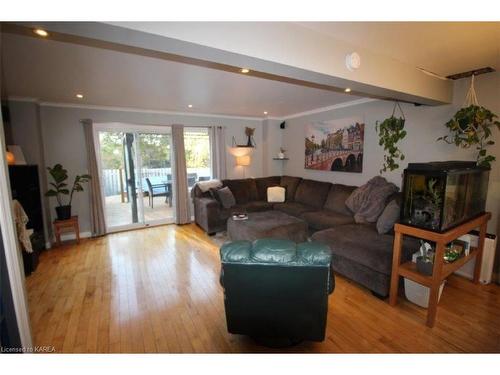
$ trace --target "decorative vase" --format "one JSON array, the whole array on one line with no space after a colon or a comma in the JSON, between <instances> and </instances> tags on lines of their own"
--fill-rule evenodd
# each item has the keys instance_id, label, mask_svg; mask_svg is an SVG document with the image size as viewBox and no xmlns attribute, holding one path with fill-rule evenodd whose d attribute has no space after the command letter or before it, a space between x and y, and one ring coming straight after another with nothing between
<instances>
[{"instance_id":1,"label":"decorative vase","mask_svg":"<svg viewBox=\"0 0 500 375\"><path fill-rule=\"evenodd\" d=\"M254 147L252 141L252 137L250 136L248 136L247 144L246 147Z\"/></svg>"},{"instance_id":2,"label":"decorative vase","mask_svg":"<svg viewBox=\"0 0 500 375\"><path fill-rule=\"evenodd\" d=\"M416 258L416 267L418 272L425 275L430 276L432 276L433 270L433 262L424 260L424 257L420 256Z\"/></svg>"},{"instance_id":3,"label":"decorative vase","mask_svg":"<svg viewBox=\"0 0 500 375\"><path fill-rule=\"evenodd\" d=\"M57 220L67 220L71 218L71 205L66 205L64 206L59 206L55 208L56 210L57 216Z\"/></svg>"},{"instance_id":4,"label":"decorative vase","mask_svg":"<svg viewBox=\"0 0 500 375\"><path fill-rule=\"evenodd\" d=\"M280 159L284 159L285 158L285 154L283 152L279 152L278 154L278 158Z\"/></svg>"}]
</instances>

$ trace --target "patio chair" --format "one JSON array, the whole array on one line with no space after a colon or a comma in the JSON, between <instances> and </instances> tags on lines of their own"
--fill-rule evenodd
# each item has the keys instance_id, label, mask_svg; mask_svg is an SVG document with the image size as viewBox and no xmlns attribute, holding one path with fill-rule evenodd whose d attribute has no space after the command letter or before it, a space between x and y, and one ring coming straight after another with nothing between
<instances>
[{"instance_id":1,"label":"patio chair","mask_svg":"<svg viewBox=\"0 0 500 375\"><path fill-rule=\"evenodd\" d=\"M172 201L171 184L168 183L152 184L149 178L146 178L146 182L148 186L148 190L149 204L154 209L154 197L163 196L165 197L165 203L168 202L170 207L172 206Z\"/></svg>"},{"instance_id":2,"label":"patio chair","mask_svg":"<svg viewBox=\"0 0 500 375\"><path fill-rule=\"evenodd\" d=\"M196 183L197 179L198 178L197 173L189 173L187 174L188 180L188 187L192 187Z\"/></svg>"}]
</instances>

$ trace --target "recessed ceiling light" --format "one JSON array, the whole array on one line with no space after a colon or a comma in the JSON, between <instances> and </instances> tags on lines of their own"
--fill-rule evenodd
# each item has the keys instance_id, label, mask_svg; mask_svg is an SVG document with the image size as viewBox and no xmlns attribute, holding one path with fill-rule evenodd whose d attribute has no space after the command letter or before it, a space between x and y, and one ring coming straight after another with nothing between
<instances>
[{"instance_id":1,"label":"recessed ceiling light","mask_svg":"<svg viewBox=\"0 0 500 375\"><path fill-rule=\"evenodd\" d=\"M76 94L76 97L79 99L83 99L84 95L83 97L83 94Z\"/></svg>"},{"instance_id":2,"label":"recessed ceiling light","mask_svg":"<svg viewBox=\"0 0 500 375\"><path fill-rule=\"evenodd\" d=\"M247 68L243 68L239 71L242 71L240 72L246 74L250 72L251 71Z\"/></svg>"},{"instance_id":3,"label":"recessed ceiling light","mask_svg":"<svg viewBox=\"0 0 500 375\"><path fill-rule=\"evenodd\" d=\"M43 37L47 37L49 35L48 32L42 29L36 28L38 29L34 29L33 32L38 35Z\"/></svg>"},{"instance_id":4,"label":"recessed ceiling light","mask_svg":"<svg viewBox=\"0 0 500 375\"><path fill-rule=\"evenodd\" d=\"M194 105L190 104L189 103L188 108L192 108L193 106Z\"/></svg>"},{"instance_id":5,"label":"recessed ceiling light","mask_svg":"<svg viewBox=\"0 0 500 375\"><path fill-rule=\"evenodd\" d=\"M266 111L264 111L263 114L266 115L269 113Z\"/></svg>"},{"instance_id":6,"label":"recessed ceiling light","mask_svg":"<svg viewBox=\"0 0 500 375\"><path fill-rule=\"evenodd\" d=\"M345 91L347 93L351 92L351 88L345 88L344 92Z\"/></svg>"}]
</instances>

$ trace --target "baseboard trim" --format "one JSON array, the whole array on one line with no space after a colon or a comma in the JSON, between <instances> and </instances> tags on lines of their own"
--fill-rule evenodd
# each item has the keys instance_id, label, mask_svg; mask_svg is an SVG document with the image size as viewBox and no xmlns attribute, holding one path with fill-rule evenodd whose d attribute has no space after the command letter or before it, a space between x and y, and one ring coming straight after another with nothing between
<instances>
[{"instance_id":1,"label":"baseboard trim","mask_svg":"<svg viewBox=\"0 0 500 375\"><path fill-rule=\"evenodd\" d=\"M63 233L65 234L61 234L61 241L76 240L76 234L74 233ZM92 237L92 233L90 231L86 231L84 232L80 232L80 238L88 238ZM46 248L51 248L53 243L55 243L55 238L53 238L53 242L46 242Z\"/></svg>"}]
</instances>

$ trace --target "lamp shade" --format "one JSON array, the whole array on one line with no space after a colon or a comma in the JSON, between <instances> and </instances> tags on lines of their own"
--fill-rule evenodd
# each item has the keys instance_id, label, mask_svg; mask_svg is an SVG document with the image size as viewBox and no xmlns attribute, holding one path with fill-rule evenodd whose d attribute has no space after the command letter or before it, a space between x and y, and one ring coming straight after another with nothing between
<instances>
[{"instance_id":1,"label":"lamp shade","mask_svg":"<svg viewBox=\"0 0 500 375\"><path fill-rule=\"evenodd\" d=\"M230 146L229 151L232 155L236 157L240 157L253 154L252 153L254 148L252 147L241 146L237 146L235 147L231 147Z\"/></svg>"},{"instance_id":2,"label":"lamp shade","mask_svg":"<svg viewBox=\"0 0 500 375\"><path fill-rule=\"evenodd\" d=\"M239 166L248 166L250 165L251 159L249 155L244 155L246 156L240 156L236 157L236 164Z\"/></svg>"},{"instance_id":3,"label":"lamp shade","mask_svg":"<svg viewBox=\"0 0 500 375\"><path fill-rule=\"evenodd\" d=\"M15 157L13 153L9 151L6 152L6 156L7 164L10 165L14 165L15 163Z\"/></svg>"}]
</instances>

